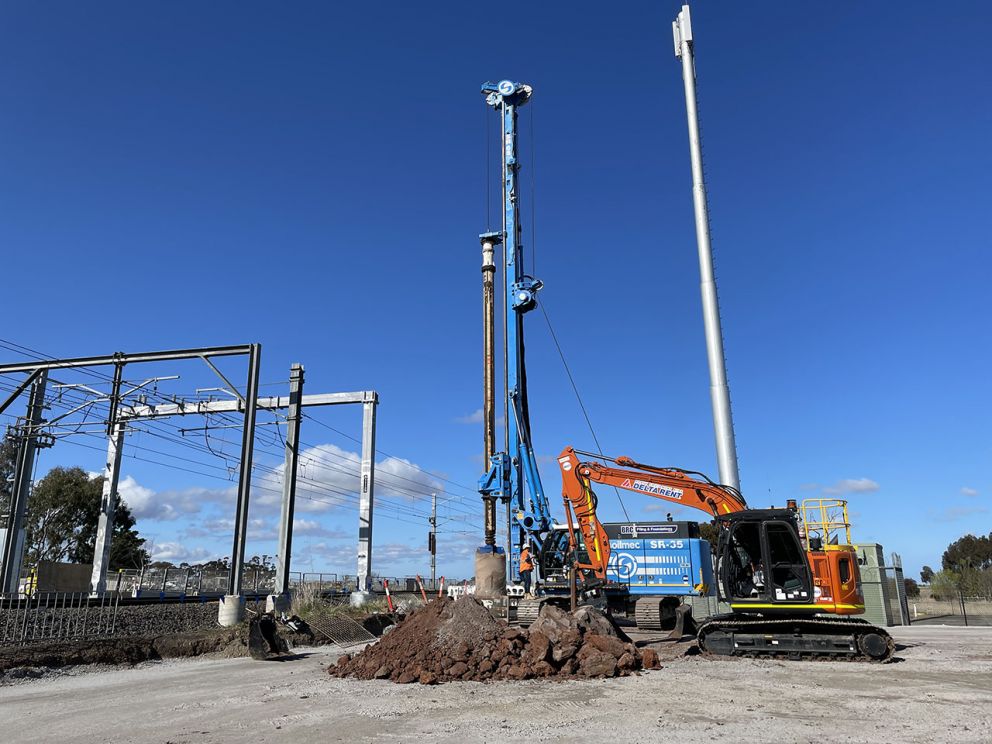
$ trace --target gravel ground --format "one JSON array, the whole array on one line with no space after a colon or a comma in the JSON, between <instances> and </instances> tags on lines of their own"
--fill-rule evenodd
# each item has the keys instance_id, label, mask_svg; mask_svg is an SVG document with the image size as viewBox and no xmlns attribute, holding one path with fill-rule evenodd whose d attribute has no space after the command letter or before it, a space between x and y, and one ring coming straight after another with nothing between
<instances>
[{"instance_id":1,"label":"gravel ground","mask_svg":"<svg viewBox=\"0 0 992 744\"><path fill-rule=\"evenodd\" d=\"M179 633L210 629L217 626L218 606L215 602L138 606L124 606L119 608L117 618L117 635L149 635Z\"/></svg>"},{"instance_id":2,"label":"gravel ground","mask_svg":"<svg viewBox=\"0 0 992 744\"><path fill-rule=\"evenodd\" d=\"M22 681L0 689L0 707L8 720L31 721L30 730L16 727L5 733L5 742L52 741L69 742L238 742L363 742L372 740L478 742L502 740L567 741L589 738L651 743L670 738L684 744L715 741L782 742L893 742L992 742L992 629L927 627L892 628L902 661L886 665L732 660L711 660L696 656L670 659L661 670L623 679L558 682L534 681L485 684L461 682L431 687L330 678L324 670L337 654L329 648L305 650L286 663L211 659L158 662L127 669L71 671L54 678Z\"/></svg>"}]
</instances>

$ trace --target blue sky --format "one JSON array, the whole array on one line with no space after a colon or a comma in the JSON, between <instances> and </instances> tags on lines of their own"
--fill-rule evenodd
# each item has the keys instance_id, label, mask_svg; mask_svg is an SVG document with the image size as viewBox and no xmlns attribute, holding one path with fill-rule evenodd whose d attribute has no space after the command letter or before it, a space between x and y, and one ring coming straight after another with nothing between
<instances>
[{"instance_id":1,"label":"blue sky","mask_svg":"<svg viewBox=\"0 0 992 744\"><path fill-rule=\"evenodd\" d=\"M215 3L200 5L109 3L6 6L0 26L0 243L4 247L5 338L56 357L257 341L263 344L263 380L274 392L294 361L306 364L308 392L374 389L381 395L378 442L393 477L376 520L377 568L388 573L425 572L426 494L437 489L449 521L442 529L440 573L470 573L482 431L471 415L480 407L479 232L486 229L484 80L510 78L531 82L536 94L522 114L525 245L546 288L541 294L606 452L716 473L699 296L683 93L669 29L680 3L478 5L447 2L427 4ZM992 104L987 93L992 62L985 37L992 13L985 3L824 4L707 2L693 7L701 117L715 252L743 489L755 506L835 492L850 498L856 538L900 552L913 573L964 532L990 531L988 311ZM230 456L237 429L178 434L204 422L176 421L130 437L125 486L159 557L198 558L230 550ZM316 492L336 495L301 509L297 568L351 572L356 515L348 488L360 412L314 411L304 427ZM544 480L557 510L555 456L566 444L592 444L540 313L528 317L532 419ZM101 469L100 437L79 434L42 453L39 470L67 463ZM274 508L257 497L249 553L271 553ZM188 395L212 383L204 370L183 367L181 380L160 383L162 394ZM261 479L276 477L280 440L271 425L260 433ZM665 517L656 505L632 494L624 499L632 518ZM612 493L600 499L608 519L622 516Z\"/></svg>"}]
</instances>

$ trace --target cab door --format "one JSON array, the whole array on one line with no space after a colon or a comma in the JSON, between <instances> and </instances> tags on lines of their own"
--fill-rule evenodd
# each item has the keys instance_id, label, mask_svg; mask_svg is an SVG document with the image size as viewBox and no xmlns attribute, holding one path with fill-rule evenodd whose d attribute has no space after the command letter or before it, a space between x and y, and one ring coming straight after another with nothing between
<instances>
[{"instance_id":1,"label":"cab door","mask_svg":"<svg viewBox=\"0 0 992 744\"><path fill-rule=\"evenodd\" d=\"M801 545L794 525L783 521L767 521L763 526L767 556L765 578L768 585L768 596L773 603L792 604L808 604L814 602L812 580L806 555Z\"/></svg>"},{"instance_id":2,"label":"cab door","mask_svg":"<svg viewBox=\"0 0 992 744\"><path fill-rule=\"evenodd\" d=\"M762 583L759 571L764 559L762 545L761 522L738 520L721 529L718 544L719 563L718 567L719 583L722 595L721 599L735 604L742 601L767 601L767 586Z\"/></svg>"},{"instance_id":3,"label":"cab door","mask_svg":"<svg viewBox=\"0 0 992 744\"><path fill-rule=\"evenodd\" d=\"M814 611L812 580L807 560L794 525L784 520L770 519L734 520L721 531L718 552L720 560L718 571L722 598L736 609L754 608L763 612L807 610Z\"/></svg>"}]
</instances>

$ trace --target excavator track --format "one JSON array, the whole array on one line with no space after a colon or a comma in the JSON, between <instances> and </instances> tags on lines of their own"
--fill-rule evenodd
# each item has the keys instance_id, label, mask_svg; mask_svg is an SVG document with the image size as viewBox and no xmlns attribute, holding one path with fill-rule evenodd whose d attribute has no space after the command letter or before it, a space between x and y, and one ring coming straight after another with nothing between
<instances>
[{"instance_id":1,"label":"excavator track","mask_svg":"<svg viewBox=\"0 0 992 744\"><path fill-rule=\"evenodd\" d=\"M637 628L649 630L662 630L662 614L661 601L658 597L649 599L639 599L635 605L635 620Z\"/></svg>"},{"instance_id":2,"label":"excavator track","mask_svg":"<svg viewBox=\"0 0 992 744\"><path fill-rule=\"evenodd\" d=\"M638 629L645 630L670 630L669 639L675 640L681 638L685 632L692 633L695 629L690 606L682 604L678 598L672 597L663 598L659 597L648 597L637 600L635 607L635 622Z\"/></svg>"},{"instance_id":3,"label":"excavator track","mask_svg":"<svg viewBox=\"0 0 992 744\"><path fill-rule=\"evenodd\" d=\"M716 656L733 656L811 660L844 660L864 662L885 663L891 661L895 650L894 641L886 631L863 620L852 618L795 618L785 619L744 617L732 615L714 617L702 624L697 633L697 641L702 652Z\"/></svg>"},{"instance_id":4,"label":"excavator track","mask_svg":"<svg viewBox=\"0 0 992 744\"><path fill-rule=\"evenodd\" d=\"M527 627L539 618L541 608L546 600L543 598L529 599L522 598L517 602L516 609L516 622L521 626Z\"/></svg>"}]
</instances>

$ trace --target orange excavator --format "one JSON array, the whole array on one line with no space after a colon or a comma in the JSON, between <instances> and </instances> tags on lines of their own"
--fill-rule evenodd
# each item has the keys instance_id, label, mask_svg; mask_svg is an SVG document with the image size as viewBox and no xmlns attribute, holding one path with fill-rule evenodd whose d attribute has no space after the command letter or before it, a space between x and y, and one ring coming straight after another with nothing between
<instances>
[{"instance_id":1,"label":"orange excavator","mask_svg":"<svg viewBox=\"0 0 992 744\"><path fill-rule=\"evenodd\" d=\"M611 547L597 514L593 483L620 488L707 512L714 518L719 536L716 551L716 580L719 599L730 604L731 613L713 616L698 626L697 637L700 650L717 655L777 656L789 658L840 658L871 661L889 661L895 648L888 632L854 616L865 612L855 548L819 534L807 534L794 501L785 508L751 509L738 490L712 481L698 472L644 465L626 457L608 458L567 447L559 457L570 552L577 577L588 588L606 583ZM578 459L582 455L610 463Z\"/></svg>"}]
</instances>

